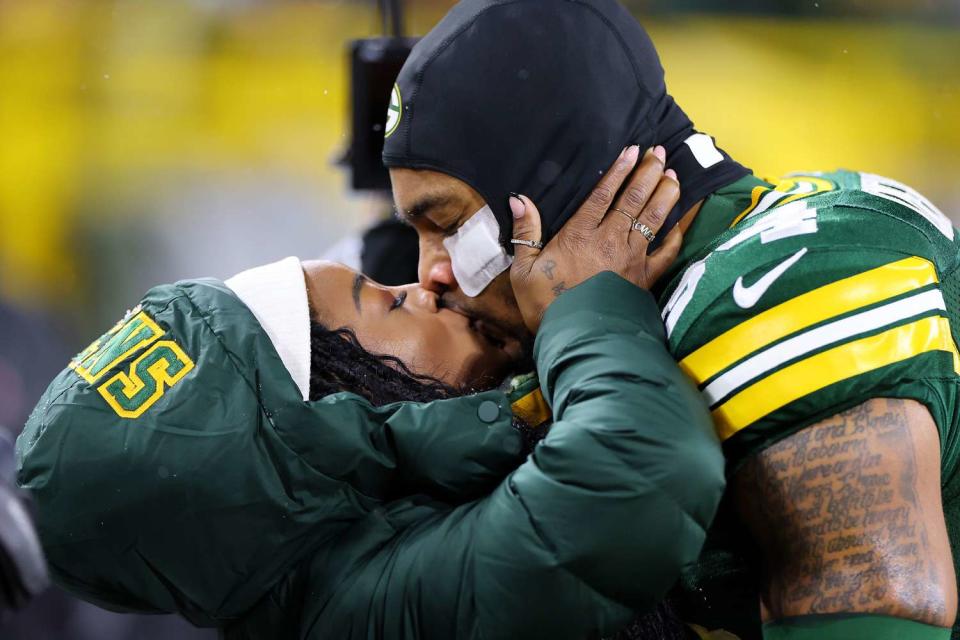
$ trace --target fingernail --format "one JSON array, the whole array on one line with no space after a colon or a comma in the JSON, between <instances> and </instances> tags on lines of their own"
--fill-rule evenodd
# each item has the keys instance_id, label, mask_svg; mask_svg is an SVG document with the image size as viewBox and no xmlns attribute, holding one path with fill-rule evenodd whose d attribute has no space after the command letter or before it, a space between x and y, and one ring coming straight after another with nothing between
<instances>
[{"instance_id":1,"label":"fingernail","mask_svg":"<svg viewBox=\"0 0 960 640\"><path fill-rule=\"evenodd\" d=\"M519 219L523 217L525 210L525 204L518 194L510 192L509 205L511 209L514 219Z\"/></svg>"},{"instance_id":2,"label":"fingernail","mask_svg":"<svg viewBox=\"0 0 960 640\"><path fill-rule=\"evenodd\" d=\"M673 169L667 169L664 173L665 176L670 178L676 181L678 181L678 177L676 173Z\"/></svg>"},{"instance_id":3,"label":"fingernail","mask_svg":"<svg viewBox=\"0 0 960 640\"><path fill-rule=\"evenodd\" d=\"M631 145L625 149L623 156L624 160L631 162L636 161L639 156L639 145Z\"/></svg>"},{"instance_id":4,"label":"fingernail","mask_svg":"<svg viewBox=\"0 0 960 640\"><path fill-rule=\"evenodd\" d=\"M666 154L665 147L658 145L653 149L653 153L661 162L665 162Z\"/></svg>"}]
</instances>

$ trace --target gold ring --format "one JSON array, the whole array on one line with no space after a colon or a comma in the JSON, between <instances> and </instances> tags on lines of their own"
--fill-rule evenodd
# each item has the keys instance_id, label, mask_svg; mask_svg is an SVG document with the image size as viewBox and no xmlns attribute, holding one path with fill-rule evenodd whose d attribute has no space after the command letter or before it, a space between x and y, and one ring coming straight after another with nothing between
<instances>
[{"instance_id":1,"label":"gold ring","mask_svg":"<svg viewBox=\"0 0 960 640\"><path fill-rule=\"evenodd\" d=\"M631 222L631 223L635 223L637 219L625 211L619 208L613 208L609 211L614 211L619 213L627 217Z\"/></svg>"}]
</instances>

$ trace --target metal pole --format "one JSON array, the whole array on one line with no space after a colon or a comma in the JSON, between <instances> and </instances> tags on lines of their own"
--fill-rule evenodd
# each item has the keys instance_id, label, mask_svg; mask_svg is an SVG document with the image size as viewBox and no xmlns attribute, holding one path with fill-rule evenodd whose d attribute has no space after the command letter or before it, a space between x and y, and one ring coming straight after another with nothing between
<instances>
[{"instance_id":1,"label":"metal pole","mask_svg":"<svg viewBox=\"0 0 960 640\"><path fill-rule=\"evenodd\" d=\"M381 34L384 36L388 35L389 31L390 15L390 9L388 5L389 0L377 0L378 14L379 12L381 27Z\"/></svg>"},{"instance_id":2,"label":"metal pole","mask_svg":"<svg viewBox=\"0 0 960 640\"><path fill-rule=\"evenodd\" d=\"M390 35L394 37L403 37L404 33L404 11L403 0L386 0L390 10L391 28Z\"/></svg>"}]
</instances>

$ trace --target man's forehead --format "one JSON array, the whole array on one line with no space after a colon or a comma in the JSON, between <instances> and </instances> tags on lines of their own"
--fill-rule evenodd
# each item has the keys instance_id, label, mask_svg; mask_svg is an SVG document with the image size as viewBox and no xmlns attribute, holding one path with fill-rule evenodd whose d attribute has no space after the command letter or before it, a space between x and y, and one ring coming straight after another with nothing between
<instances>
[{"instance_id":1,"label":"man's forehead","mask_svg":"<svg viewBox=\"0 0 960 640\"><path fill-rule=\"evenodd\" d=\"M399 216L407 221L412 222L427 215L432 211L443 209L449 207L456 202L456 198L450 193L438 192L429 192L421 194L416 194L402 202L397 202L397 211Z\"/></svg>"},{"instance_id":2,"label":"man's forehead","mask_svg":"<svg viewBox=\"0 0 960 640\"><path fill-rule=\"evenodd\" d=\"M399 216L409 221L413 221L433 210L451 208L462 208L469 204L483 204L482 198L468 185L460 180L439 172L427 170L393 169L391 173L394 189L395 204Z\"/></svg>"}]
</instances>

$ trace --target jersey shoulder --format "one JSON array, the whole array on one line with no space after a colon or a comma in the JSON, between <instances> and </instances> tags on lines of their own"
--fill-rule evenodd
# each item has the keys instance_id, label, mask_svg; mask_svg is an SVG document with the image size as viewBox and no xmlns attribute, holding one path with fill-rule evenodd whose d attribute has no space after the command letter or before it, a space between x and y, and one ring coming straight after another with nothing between
<instances>
[{"instance_id":1,"label":"jersey shoulder","mask_svg":"<svg viewBox=\"0 0 960 640\"><path fill-rule=\"evenodd\" d=\"M947 427L952 410L942 398L954 395L960 362L951 324L957 297L944 292L944 279L953 281L959 254L953 227L947 218L919 193L897 182L871 175L845 172L794 174L767 187L754 189L748 209L730 217L735 223L700 252L670 287L662 310L673 355L706 395L722 442L733 462L805 426L883 393L938 404L941 428Z\"/></svg>"},{"instance_id":2,"label":"jersey shoulder","mask_svg":"<svg viewBox=\"0 0 960 640\"><path fill-rule=\"evenodd\" d=\"M914 188L894 179L870 173L838 170L833 172L799 172L767 181L767 186L752 189L749 206L734 219L733 227L747 220L801 201L809 208L816 208L824 213L836 213L836 222L847 221L856 223L880 220L913 228L919 235L937 243L941 237L953 242L955 234L951 221L935 204Z\"/></svg>"}]
</instances>

